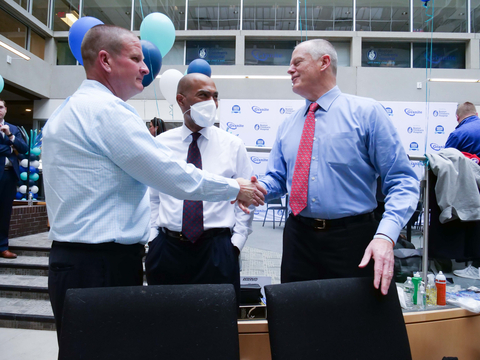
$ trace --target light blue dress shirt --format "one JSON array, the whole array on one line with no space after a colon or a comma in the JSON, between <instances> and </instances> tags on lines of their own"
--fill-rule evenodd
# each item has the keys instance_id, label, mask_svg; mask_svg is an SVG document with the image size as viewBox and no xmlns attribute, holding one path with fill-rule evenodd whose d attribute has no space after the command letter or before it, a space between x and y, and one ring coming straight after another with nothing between
<instances>
[{"instance_id":1,"label":"light blue dress shirt","mask_svg":"<svg viewBox=\"0 0 480 360\"><path fill-rule=\"evenodd\" d=\"M43 171L47 208L51 228L49 238L56 241L90 243L116 242L123 244L146 243L149 235L150 208L147 186L153 187L163 192L181 199L218 201L235 200L239 190L238 183L233 179L228 179L202 171L176 158L168 148L151 136L144 123L133 107L112 94L108 89L97 81L85 80L75 94L70 97L53 113L43 130Z\"/></svg>"},{"instance_id":2,"label":"light blue dress shirt","mask_svg":"<svg viewBox=\"0 0 480 360\"><path fill-rule=\"evenodd\" d=\"M401 229L408 221L416 208L419 194L419 183L413 170L396 131L382 105L371 99L344 94L336 86L317 100L321 108L315 113L315 130L309 179L307 206L300 214L305 217L325 219L336 219L370 212L377 207L376 195L376 179L379 174L382 180L382 191L386 196L385 213L376 233L386 235L396 242ZM306 100L306 105L283 122L280 126L268 162L266 176L261 179L268 192L266 200L278 197L290 191L298 148L310 102Z\"/></svg>"}]
</instances>

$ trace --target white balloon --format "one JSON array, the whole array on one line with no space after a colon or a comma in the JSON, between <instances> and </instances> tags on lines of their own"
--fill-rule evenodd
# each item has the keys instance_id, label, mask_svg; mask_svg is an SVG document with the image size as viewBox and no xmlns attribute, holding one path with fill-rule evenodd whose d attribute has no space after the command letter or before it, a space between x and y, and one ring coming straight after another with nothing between
<instances>
[{"instance_id":1,"label":"white balloon","mask_svg":"<svg viewBox=\"0 0 480 360\"><path fill-rule=\"evenodd\" d=\"M25 194L27 191L27 186L25 185L21 185L19 188L19 192L23 194Z\"/></svg>"},{"instance_id":2,"label":"white balloon","mask_svg":"<svg viewBox=\"0 0 480 360\"><path fill-rule=\"evenodd\" d=\"M21 159L20 165L25 168L28 166L28 159L23 159L22 161Z\"/></svg>"},{"instance_id":3,"label":"white balloon","mask_svg":"<svg viewBox=\"0 0 480 360\"><path fill-rule=\"evenodd\" d=\"M34 194L38 193L39 189L37 186L32 186L30 189L33 194Z\"/></svg>"},{"instance_id":4,"label":"white balloon","mask_svg":"<svg viewBox=\"0 0 480 360\"><path fill-rule=\"evenodd\" d=\"M181 72L175 69L169 69L162 74L159 81L160 87L162 94L170 105L174 105L176 103L176 99L177 87L180 80L183 76Z\"/></svg>"},{"instance_id":5,"label":"white balloon","mask_svg":"<svg viewBox=\"0 0 480 360\"><path fill-rule=\"evenodd\" d=\"M30 165L34 167L34 168L38 168L40 163L39 162L38 160L33 160L35 161L31 161Z\"/></svg>"}]
</instances>

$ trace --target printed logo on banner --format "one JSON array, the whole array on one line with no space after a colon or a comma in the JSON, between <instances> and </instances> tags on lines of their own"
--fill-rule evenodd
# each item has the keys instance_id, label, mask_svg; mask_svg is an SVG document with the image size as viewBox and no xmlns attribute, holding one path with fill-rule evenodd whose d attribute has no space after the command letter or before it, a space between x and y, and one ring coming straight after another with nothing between
<instances>
[{"instance_id":1,"label":"printed logo on banner","mask_svg":"<svg viewBox=\"0 0 480 360\"><path fill-rule=\"evenodd\" d=\"M264 147L265 145L265 141L262 139L257 139L256 144L256 146L260 147Z\"/></svg>"},{"instance_id":2,"label":"printed logo on banner","mask_svg":"<svg viewBox=\"0 0 480 360\"><path fill-rule=\"evenodd\" d=\"M268 131L270 130L270 126L267 124L255 124L254 127L255 130L258 131Z\"/></svg>"},{"instance_id":3,"label":"printed logo on banner","mask_svg":"<svg viewBox=\"0 0 480 360\"><path fill-rule=\"evenodd\" d=\"M228 130L228 129L233 130L235 130L239 128L243 128L245 126L242 124L236 124L231 122L227 122L227 132Z\"/></svg>"},{"instance_id":4,"label":"printed logo on banner","mask_svg":"<svg viewBox=\"0 0 480 360\"><path fill-rule=\"evenodd\" d=\"M207 57L207 49L205 48L200 48L198 53L200 58L204 59L205 58Z\"/></svg>"},{"instance_id":5,"label":"printed logo on banner","mask_svg":"<svg viewBox=\"0 0 480 360\"><path fill-rule=\"evenodd\" d=\"M279 110L280 114L291 114L295 112L295 109L292 107L287 107L283 108L280 108Z\"/></svg>"},{"instance_id":6,"label":"printed logo on banner","mask_svg":"<svg viewBox=\"0 0 480 360\"><path fill-rule=\"evenodd\" d=\"M371 49L372 50L368 51L367 55L368 59L372 61L376 59L377 57L377 52L375 50Z\"/></svg>"},{"instance_id":7,"label":"printed logo on banner","mask_svg":"<svg viewBox=\"0 0 480 360\"><path fill-rule=\"evenodd\" d=\"M434 117L438 117L439 114L437 110L435 110L434 112L433 110L433 115Z\"/></svg>"},{"instance_id":8,"label":"printed logo on banner","mask_svg":"<svg viewBox=\"0 0 480 360\"><path fill-rule=\"evenodd\" d=\"M436 110L433 111L433 116L436 117L449 117L450 115L450 113L446 110L442 109L438 109L438 111Z\"/></svg>"},{"instance_id":9,"label":"printed logo on banner","mask_svg":"<svg viewBox=\"0 0 480 360\"><path fill-rule=\"evenodd\" d=\"M423 162L419 161L411 161L410 163L412 167L412 168L419 167L424 167L424 166Z\"/></svg>"},{"instance_id":10,"label":"printed logo on banner","mask_svg":"<svg viewBox=\"0 0 480 360\"><path fill-rule=\"evenodd\" d=\"M445 147L440 145L439 145L435 143L430 143L430 147L435 151L439 151L443 149Z\"/></svg>"},{"instance_id":11,"label":"printed logo on banner","mask_svg":"<svg viewBox=\"0 0 480 360\"><path fill-rule=\"evenodd\" d=\"M236 105L232 106L232 111L230 112L237 114L241 113L240 109L241 111L241 109L239 105Z\"/></svg>"},{"instance_id":12,"label":"printed logo on banner","mask_svg":"<svg viewBox=\"0 0 480 360\"><path fill-rule=\"evenodd\" d=\"M419 150L419 146L417 142L411 142L410 145L410 150L413 151L417 151Z\"/></svg>"},{"instance_id":13,"label":"printed logo on banner","mask_svg":"<svg viewBox=\"0 0 480 360\"><path fill-rule=\"evenodd\" d=\"M441 125L437 125L435 129L435 134L444 134L445 132L444 127Z\"/></svg>"},{"instance_id":14,"label":"printed logo on banner","mask_svg":"<svg viewBox=\"0 0 480 360\"><path fill-rule=\"evenodd\" d=\"M270 58L282 58L282 55L277 53L260 52L260 50L252 50L251 55L257 60L261 61L265 61L269 59Z\"/></svg>"},{"instance_id":15,"label":"printed logo on banner","mask_svg":"<svg viewBox=\"0 0 480 360\"><path fill-rule=\"evenodd\" d=\"M386 111L389 116L393 116L393 109L389 107L388 107L384 109L386 110Z\"/></svg>"},{"instance_id":16,"label":"printed logo on banner","mask_svg":"<svg viewBox=\"0 0 480 360\"><path fill-rule=\"evenodd\" d=\"M407 132L410 134L421 134L425 131L424 130L423 128L418 126L413 126L415 127L409 127L407 128Z\"/></svg>"},{"instance_id":17,"label":"printed logo on banner","mask_svg":"<svg viewBox=\"0 0 480 360\"><path fill-rule=\"evenodd\" d=\"M259 165L257 164L261 164L263 162L268 162L268 158L262 158L255 156L251 156L250 158L253 163Z\"/></svg>"},{"instance_id":18,"label":"printed logo on banner","mask_svg":"<svg viewBox=\"0 0 480 360\"><path fill-rule=\"evenodd\" d=\"M265 111L269 111L269 109L267 108L263 108L256 106L252 106L252 111L258 114L260 114Z\"/></svg>"},{"instance_id":19,"label":"printed logo on banner","mask_svg":"<svg viewBox=\"0 0 480 360\"><path fill-rule=\"evenodd\" d=\"M418 114L418 115L422 114L422 111L419 110L415 111L409 108L405 108L407 109L404 109L404 111L408 116L412 116L412 117Z\"/></svg>"}]
</instances>

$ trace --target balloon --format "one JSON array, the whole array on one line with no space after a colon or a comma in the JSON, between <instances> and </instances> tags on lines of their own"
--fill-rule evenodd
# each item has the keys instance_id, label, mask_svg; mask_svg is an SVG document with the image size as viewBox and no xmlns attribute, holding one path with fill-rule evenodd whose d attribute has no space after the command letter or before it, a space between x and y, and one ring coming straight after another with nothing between
<instances>
[{"instance_id":1,"label":"balloon","mask_svg":"<svg viewBox=\"0 0 480 360\"><path fill-rule=\"evenodd\" d=\"M23 196L22 193L18 192L17 191L15 198L16 196L16 199L20 200L22 197Z\"/></svg>"},{"instance_id":2,"label":"balloon","mask_svg":"<svg viewBox=\"0 0 480 360\"><path fill-rule=\"evenodd\" d=\"M176 103L176 95L178 83L183 76L181 72L177 70L173 69L169 69L163 73L160 79L160 89L163 95L169 104L172 105Z\"/></svg>"},{"instance_id":3,"label":"balloon","mask_svg":"<svg viewBox=\"0 0 480 360\"><path fill-rule=\"evenodd\" d=\"M37 173L38 172L37 168L36 168L32 166L30 166L30 173Z\"/></svg>"},{"instance_id":4,"label":"balloon","mask_svg":"<svg viewBox=\"0 0 480 360\"><path fill-rule=\"evenodd\" d=\"M22 172L20 175L21 180L27 180L27 172Z\"/></svg>"},{"instance_id":5,"label":"balloon","mask_svg":"<svg viewBox=\"0 0 480 360\"><path fill-rule=\"evenodd\" d=\"M20 186L18 190L19 190L20 193L25 194L27 190L27 186L25 185L21 185L23 186Z\"/></svg>"},{"instance_id":6,"label":"balloon","mask_svg":"<svg viewBox=\"0 0 480 360\"><path fill-rule=\"evenodd\" d=\"M33 194L37 194L39 190L38 186L32 186L31 189L30 189Z\"/></svg>"},{"instance_id":7,"label":"balloon","mask_svg":"<svg viewBox=\"0 0 480 360\"><path fill-rule=\"evenodd\" d=\"M34 155L40 155L41 151L41 149L37 147L33 147L35 148L31 149L31 153Z\"/></svg>"},{"instance_id":8,"label":"balloon","mask_svg":"<svg viewBox=\"0 0 480 360\"><path fill-rule=\"evenodd\" d=\"M4 87L4 80L2 76L0 74L0 93L3 91Z\"/></svg>"},{"instance_id":9,"label":"balloon","mask_svg":"<svg viewBox=\"0 0 480 360\"><path fill-rule=\"evenodd\" d=\"M34 181L37 181L39 179L39 175L36 173L32 174L30 174L30 179Z\"/></svg>"},{"instance_id":10,"label":"balloon","mask_svg":"<svg viewBox=\"0 0 480 360\"><path fill-rule=\"evenodd\" d=\"M38 160L34 160L36 161L33 161L29 164L32 166L37 169L38 169L38 168L40 164Z\"/></svg>"},{"instance_id":11,"label":"balloon","mask_svg":"<svg viewBox=\"0 0 480 360\"><path fill-rule=\"evenodd\" d=\"M25 168L29 167L28 166L28 159L24 159L20 162L20 166L21 166Z\"/></svg>"},{"instance_id":12,"label":"balloon","mask_svg":"<svg viewBox=\"0 0 480 360\"><path fill-rule=\"evenodd\" d=\"M39 156L31 153L29 156L31 161L39 160Z\"/></svg>"},{"instance_id":13,"label":"balloon","mask_svg":"<svg viewBox=\"0 0 480 360\"><path fill-rule=\"evenodd\" d=\"M156 45L149 41L145 40L141 40L142 50L144 57L144 61L150 71L150 73L144 76L142 83L143 86L146 87L151 84L156 77L159 73L162 65L162 56Z\"/></svg>"},{"instance_id":14,"label":"balloon","mask_svg":"<svg viewBox=\"0 0 480 360\"><path fill-rule=\"evenodd\" d=\"M169 52L173 45L175 40L175 28L171 20L164 14L158 12L154 12L146 16L143 20L140 26L140 36L142 40L147 40L156 45L163 57Z\"/></svg>"},{"instance_id":15,"label":"balloon","mask_svg":"<svg viewBox=\"0 0 480 360\"><path fill-rule=\"evenodd\" d=\"M38 194L33 194L33 198L36 199L38 198Z\"/></svg>"},{"instance_id":16,"label":"balloon","mask_svg":"<svg viewBox=\"0 0 480 360\"><path fill-rule=\"evenodd\" d=\"M208 62L202 59L194 59L189 65L187 71L188 74L193 73L200 73L204 74L209 77L211 77L211 68Z\"/></svg>"},{"instance_id":17,"label":"balloon","mask_svg":"<svg viewBox=\"0 0 480 360\"><path fill-rule=\"evenodd\" d=\"M81 44L85 35L89 29L97 25L104 24L102 21L93 17L86 16L79 19L71 26L68 37L69 46L74 56L79 63L83 66L83 60L81 54Z\"/></svg>"}]
</instances>

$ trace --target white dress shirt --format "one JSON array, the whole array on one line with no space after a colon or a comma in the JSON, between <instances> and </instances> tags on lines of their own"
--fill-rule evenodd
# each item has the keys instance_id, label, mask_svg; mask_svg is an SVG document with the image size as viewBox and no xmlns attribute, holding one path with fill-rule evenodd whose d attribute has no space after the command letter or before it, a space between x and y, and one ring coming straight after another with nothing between
<instances>
[{"instance_id":1,"label":"white dress shirt","mask_svg":"<svg viewBox=\"0 0 480 360\"><path fill-rule=\"evenodd\" d=\"M45 125L43 133L43 173L48 214L51 227L49 238L56 241L90 243L116 242L123 244L146 243L149 235L150 208L147 188L151 186L182 199L196 200L209 199L216 201L234 200L239 192L239 185L235 180L223 178L200 170L175 158L170 150L151 136L143 121L132 106L112 94L110 90L97 81L85 80L77 91L55 111Z\"/></svg>"},{"instance_id":2,"label":"white dress shirt","mask_svg":"<svg viewBox=\"0 0 480 360\"><path fill-rule=\"evenodd\" d=\"M202 168L211 173L234 179L240 177L249 179L254 173L243 142L237 137L213 126L200 130L201 135L197 141L202 159ZM233 229L232 244L241 250L246 242L248 235L252 232L253 208L252 206L250 214L245 214L236 204L232 205L229 201L217 202L203 201L204 230L215 228L228 228ZM183 206L183 201L150 188L151 220L152 231L150 241L156 236L159 227L165 227L172 231L181 232L182 228ZM181 127L170 130L157 136L155 140L170 148L174 158L186 161L189 146L192 140L191 131L183 124Z\"/></svg>"}]
</instances>

